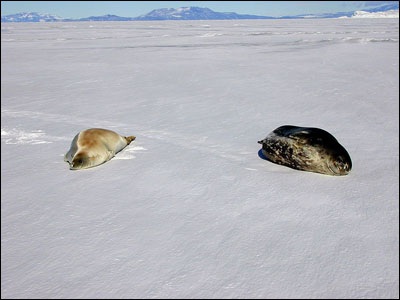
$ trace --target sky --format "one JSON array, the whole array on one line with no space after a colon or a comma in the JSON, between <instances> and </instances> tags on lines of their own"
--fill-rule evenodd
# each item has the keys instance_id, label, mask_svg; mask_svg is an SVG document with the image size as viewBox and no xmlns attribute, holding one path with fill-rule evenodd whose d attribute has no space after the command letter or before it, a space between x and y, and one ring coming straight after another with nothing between
<instances>
[{"instance_id":1,"label":"sky","mask_svg":"<svg viewBox=\"0 0 400 300\"><path fill-rule=\"evenodd\" d=\"M201 7L206 7L218 12L235 12L241 14L249 14L274 17L294 15L309 13L322 13L343 12L357 10L370 7L379 6L384 4L398 2L396 1L1 1L1 16L25 12L49 13L64 18L78 18L111 14L126 17L136 17L149 12L154 9L163 8L174 8L194 6Z\"/></svg>"}]
</instances>

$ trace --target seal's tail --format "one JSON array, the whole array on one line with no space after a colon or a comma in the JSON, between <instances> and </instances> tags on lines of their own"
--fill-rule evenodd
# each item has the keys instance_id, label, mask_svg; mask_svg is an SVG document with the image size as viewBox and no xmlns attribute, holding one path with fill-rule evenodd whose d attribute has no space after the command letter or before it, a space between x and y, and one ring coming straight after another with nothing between
<instances>
[{"instance_id":1,"label":"seal's tail","mask_svg":"<svg viewBox=\"0 0 400 300\"><path fill-rule=\"evenodd\" d=\"M128 145L134 140L137 138L134 136L129 136L124 138L126 139Z\"/></svg>"}]
</instances>

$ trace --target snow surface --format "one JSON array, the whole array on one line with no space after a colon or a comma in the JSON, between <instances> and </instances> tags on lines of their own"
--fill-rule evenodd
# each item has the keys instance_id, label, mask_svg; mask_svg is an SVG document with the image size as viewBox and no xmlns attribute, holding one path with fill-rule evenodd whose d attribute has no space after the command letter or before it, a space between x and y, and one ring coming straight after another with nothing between
<instances>
[{"instance_id":1,"label":"snow surface","mask_svg":"<svg viewBox=\"0 0 400 300\"><path fill-rule=\"evenodd\" d=\"M321 20L282 20L39 23L2 24L1 45L1 293L3 298L399 298L399 19L326 19ZM257 142L277 127L286 124L323 128L334 135L352 156L353 170L348 176L336 177L295 170L271 163L259 157L260 146ZM77 132L92 127L108 128L124 135L136 135L137 139L108 163L88 170L70 171L63 158Z\"/></svg>"}]
</instances>

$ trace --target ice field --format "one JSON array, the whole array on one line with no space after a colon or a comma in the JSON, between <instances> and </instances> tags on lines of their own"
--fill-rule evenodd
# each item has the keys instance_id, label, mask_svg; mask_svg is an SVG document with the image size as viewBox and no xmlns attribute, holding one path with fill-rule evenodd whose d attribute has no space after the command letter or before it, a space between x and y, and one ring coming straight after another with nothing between
<instances>
[{"instance_id":1,"label":"ice field","mask_svg":"<svg viewBox=\"0 0 400 300\"><path fill-rule=\"evenodd\" d=\"M399 298L399 19L322 19L318 20L267 20L41 23L1 23L1 293L3 298L376 298ZM319 127L329 132L348 150L354 166L349 175L337 177L295 170L274 164L259 157L259 141L280 125ZM72 172L62 158L78 131L94 127L107 128L124 135L135 135L137 139L110 161L98 167Z\"/></svg>"}]
</instances>

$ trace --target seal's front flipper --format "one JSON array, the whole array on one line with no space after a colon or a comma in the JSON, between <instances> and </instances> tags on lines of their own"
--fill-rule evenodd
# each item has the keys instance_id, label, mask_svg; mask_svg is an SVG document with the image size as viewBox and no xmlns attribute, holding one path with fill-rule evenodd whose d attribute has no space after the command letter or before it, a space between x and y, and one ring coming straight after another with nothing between
<instances>
[{"instance_id":1,"label":"seal's front flipper","mask_svg":"<svg viewBox=\"0 0 400 300\"><path fill-rule=\"evenodd\" d=\"M107 152L108 159L106 160L108 160L112 159L115 155L115 152L110 150L108 151Z\"/></svg>"}]
</instances>

